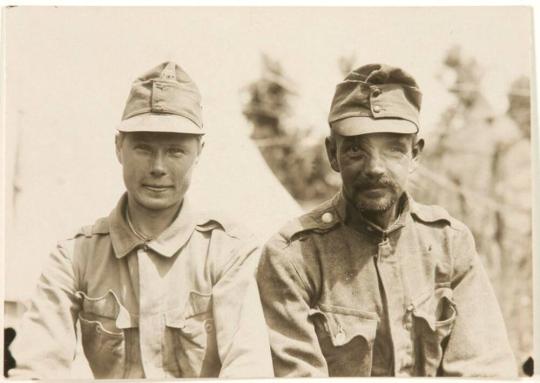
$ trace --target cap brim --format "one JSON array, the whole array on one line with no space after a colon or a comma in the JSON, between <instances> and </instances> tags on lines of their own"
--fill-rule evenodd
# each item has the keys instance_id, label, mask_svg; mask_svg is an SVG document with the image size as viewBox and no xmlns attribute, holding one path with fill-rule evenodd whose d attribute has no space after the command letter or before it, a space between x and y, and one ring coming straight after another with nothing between
<instances>
[{"instance_id":1,"label":"cap brim","mask_svg":"<svg viewBox=\"0 0 540 383\"><path fill-rule=\"evenodd\" d=\"M376 119L365 116L355 116L339 120L331 123L331 129L336 133L342 136L351 136L376 133L388 133L409 134L418 133L418 127L412 122L407 120L396 118L384 118Z\"/></svg>"},{"instance_id":2,"label":"cap brim","mask_svg":"<svg viewBox=\"0 0 540 383\"><path fill-rule=\"evenodd\" d=\"M192 121L190 119L177 115L171 114L144 113L122 121L117 127L117 130L121 132L153 132L176 133L203 135L204 131Z\"/></svg>"}]
</instances>

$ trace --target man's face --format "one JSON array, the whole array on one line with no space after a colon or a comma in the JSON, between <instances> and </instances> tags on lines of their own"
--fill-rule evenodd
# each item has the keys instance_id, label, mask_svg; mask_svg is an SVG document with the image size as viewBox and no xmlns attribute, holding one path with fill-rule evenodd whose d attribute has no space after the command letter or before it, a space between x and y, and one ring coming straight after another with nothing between
<instances>
[{"instance_id":1,"label":"man's face","mask_svg":"<svg viewBox=\"0 0 540 383\"><path fill-rule=\"evenodd\" d=\"M116 145L116 151L118 159L122 165L124 182L128 192L129 201L151 211L162 211L168 209L178 209L189 186L193 169L198 160L201 144L195 135L172 133L132 132L117 136Z\"/></svg>"},{"instance_id":2,"label":"man's face","mask_svg":"<svg viewBox=\"0 0 540 383\"><path fill-rule=\"evenodd\" d=\"M423 146L423 140L416 143L414 135L406 134L382 133L375 133L348 137L335 135L333 139L327 138L326 145L329 159L334 170L340 172L343 183L343 191L347 200L361 211L376 212L386 211L394 206L406 189L410 173L416 168L418 156Z\"/></svg>"}]
</instances>

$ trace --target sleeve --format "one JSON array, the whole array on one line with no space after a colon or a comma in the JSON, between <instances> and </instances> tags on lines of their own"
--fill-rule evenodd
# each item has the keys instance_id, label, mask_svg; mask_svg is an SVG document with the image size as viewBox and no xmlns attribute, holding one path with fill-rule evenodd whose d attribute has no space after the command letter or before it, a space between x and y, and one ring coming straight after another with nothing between
<instances>
[{"instance_id":1,"label":"sleeve","mask_svg":"<svg viewBox=\"0 0 540 383\"><path fill-rule=\"evenodd\" d=\"M493 290L486 273L476 252L473 236L466 227L460 234L454 246L455 256L454 274L452 284L454 302L456 306L457 314L453 329L447 344L442 365L443 375L450 376L508 378L517 377L517 366L509 343L505 326L501 312Z\"/></svg>"},{"instance_id":2,"label":"sleeve","mask_svg":"<svg viewBox=\"0 0 540 383\"><path fill-rule=\"evenodd\" d=\"M268 336L255 278L255 273L260 253L258 247L251 241L241 241L242 245L234 250L231 260L225 267L213 288L213 314L215 319L216 333L221 366L220 377L229 378L250 378L273 377L273 371Z\"/></svg>"},{"instance_id":3,"label":"sleeve","mask_svg":"<svg viewBox=\"0 0 540 383\"><path fill-rule=\"evenodd\" d=\"M320 347L313 323L310 318L310 304L313 288L309 288L306 268L297 266L304 263L297 262L295 267L291 258L297 256L302 257L301 249L297 247L291 247L282 240L273 238L263 249L257 275L262 304L270 335L270 343L275 375L279 377L328 377L328 368Z\"/></svg>"},{"instance_id":4,"label":"sleeve","mask_svg":"<svg viewBox=\"0 0 540 383\"><path fill-rule=\"evenodd\" d=\"M9 376L21 379L69 378L70 374L70 368L76 352L76 320L81 305L76 295L76 282L72 263L67 251L62 245L58 245L47 260L43 271L38 281L37 287L30 301L29 309L24 314L12 347L12 353L16 361L16 367L9 371Z\"/></svg>"}]
</instances>

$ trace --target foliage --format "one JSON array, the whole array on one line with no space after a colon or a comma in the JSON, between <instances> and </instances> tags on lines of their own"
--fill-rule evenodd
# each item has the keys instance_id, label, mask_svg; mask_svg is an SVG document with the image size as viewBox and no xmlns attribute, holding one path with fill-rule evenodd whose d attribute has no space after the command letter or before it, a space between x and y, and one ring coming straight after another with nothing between
<instances>
[{"instance_id":1,"label":"foliage","mask_svg":"<svg viewBox=\"0 0 540 383\"><path fill-rule=\"evenodd\" d=\"M249 98L243 109L244 116L253 126L252 137L269 166L279 180L294 198L306 207L311 206L327 198L338 190L339 181L337 175L333 173L326 159L324 143L320 137L315 137L312 129L298 129L287 122L290 112L290 98L296 95L292 83L285 75L280 64L263 55L262 77L247 86Z\"/></svg>"}]
</instances>

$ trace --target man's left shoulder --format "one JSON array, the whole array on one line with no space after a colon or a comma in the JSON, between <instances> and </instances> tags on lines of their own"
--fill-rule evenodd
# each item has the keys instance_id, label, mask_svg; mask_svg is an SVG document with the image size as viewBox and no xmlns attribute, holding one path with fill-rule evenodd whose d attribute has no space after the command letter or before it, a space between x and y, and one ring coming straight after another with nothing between
<instances>
[{"instance_id":1,"label":"man's left shoulder","mask_svg":"<svg viewBox=\"0 0 540 383\"><path fill-rule=\"evenodd\" d=\"M436 205L427 205L415 201L411 201L411 215L415 221L424 225L440 228L448 227L457 231L461 231L465 232L469 230L464 223L450 215L450 213L443 207Z\"/></svg>"},{"instance_id":2,"label":"man's left shoulder","mask_svg":"<svg viewBox=\"0 0 540 383\"><path fill-rule=\"evenodd\" d=\"M202 211L197 215L195 230L218 235L222 234L232 239L243 241L252 241L254 237L253 233L239 220L233 217L228 213L212 210Z\"/></svg>"}]
</instances>

